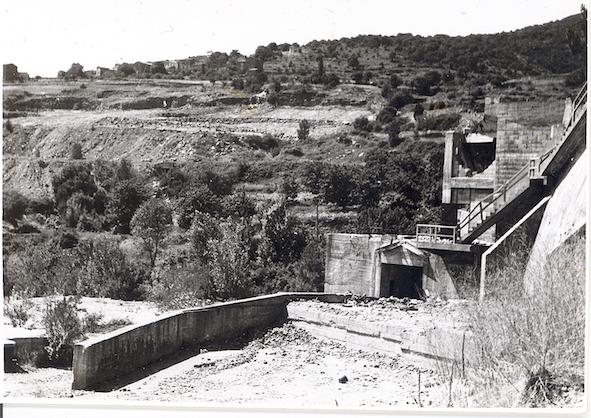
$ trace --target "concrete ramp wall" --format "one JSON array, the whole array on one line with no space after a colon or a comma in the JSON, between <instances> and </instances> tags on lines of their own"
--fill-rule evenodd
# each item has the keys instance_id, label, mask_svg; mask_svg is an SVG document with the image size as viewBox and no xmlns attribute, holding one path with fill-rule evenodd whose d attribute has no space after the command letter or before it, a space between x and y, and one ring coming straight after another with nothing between
<instances>
[{"instance_id":1,"label":"concrete ramp wall","mask_svg":"<svg viewBox=\"0 0 591 418\"><path fill-rule=\"evenodd\" d=\"M307 299L316 298L329 302L343 301L344 297L335 295L322 294L282 293L218 304L201 308L186 310L169 314L155 321L139 325L129 326L105 335L98 336L75 345L73 361L73 389L86 389L103 382L126 375L145 366L171 355L182 347L195 347L205 342L224 341L241 336L245 332L258 328L264 328L286 320L287 316L286 307L290 300L301 298Z\"/></svg>"},{"instance_id":2,"label":"concrete ramp wall","mask_svg":"<svg viewBox=\"0 0 591 418\"><path fill-rule=\"evenodd\" d=\"M540 273L549 255L574 234L580 231L587 224L587 207L589 159L589 154L586 150L574 164L568 173L556 189L545 210L528 263L524 279L525 290L531 294L538 286L545 286L539 282Z\"/></svg>"}]
</instances>

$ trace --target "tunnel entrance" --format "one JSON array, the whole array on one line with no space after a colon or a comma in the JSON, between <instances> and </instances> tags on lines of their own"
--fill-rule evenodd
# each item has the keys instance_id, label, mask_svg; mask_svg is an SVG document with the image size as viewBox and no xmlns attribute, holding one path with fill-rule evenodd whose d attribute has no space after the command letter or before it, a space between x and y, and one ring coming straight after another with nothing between
<instances>
[{"instance_id":1,"label":"tunnel entrance","mask_svg":"<svg viewBox=\"0 0 591 418\"><path fill-rule=\"evenodd\" d=\"M415 299L421 298L422 290L422 283L423 267L410 266L391 264L382 264L381 269L381 297L387 297L392 296L400 298L408 297Z\"/></svg>"}]
</instances>

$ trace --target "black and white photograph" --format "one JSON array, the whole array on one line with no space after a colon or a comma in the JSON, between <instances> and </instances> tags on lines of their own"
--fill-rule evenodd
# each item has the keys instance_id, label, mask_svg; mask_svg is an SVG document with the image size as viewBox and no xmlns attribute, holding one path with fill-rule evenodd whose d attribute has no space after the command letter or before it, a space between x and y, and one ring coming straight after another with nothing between
<instances>
[{"instance_id":1,"label":"black and white photograph","mask_svg":"<svg viewBox=\"0 0 591 418\"><path fill-rule=\"evenodd\" d=\"M588 2L579 0L446 1L324 0L235 2L230 0L28 1L4 0L0 9L0 54L3 66L2 111L2 248L4 368L0 404L0 417L53 416L212 416L395 414L399 416L577 414L587 412L587 240L589 154L587 148Z\"/></svg>"}]
</instances>

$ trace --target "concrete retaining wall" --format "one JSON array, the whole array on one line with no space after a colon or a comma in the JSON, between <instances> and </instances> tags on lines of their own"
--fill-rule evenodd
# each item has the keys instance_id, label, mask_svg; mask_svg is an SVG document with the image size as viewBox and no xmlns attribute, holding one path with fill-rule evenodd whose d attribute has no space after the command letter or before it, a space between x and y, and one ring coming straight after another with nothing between
<instances>
[{"instance_id":1,"label":"concrete retaining wall","mask_svg":"<svg viewBox=\"0 0 591 418\"><path fill-rule=\"evenodd\" d=\"M587 208L589 161L589 154L586 150L578 159L554 192L546 207L529 259L524 279L525 290L530 294L536 290L545 288L547 284L542 282L544 275L540 274L549 256L553 252L571 237L585 227L588 217Z\"/></svg>"},{"instance_id":2,"label":"concrete retaining wall","mask_svg":"<svg viewBox=\"0 0 591 418\"><path fill-rule=\"evenodd\" d=\"M86 389L103 382L125 375L173 354L182 347L194 347L207 342L231 340L250 330L267 327L283 321L288 317L286 307L290 300L301 298L306 299L316 298L329 302L343 301L343 296L324 294L281 293L219 304L201 308L185 310L169 314L153 322L126 327L108 334L96 337L75 345L73 361L73 389Z\"/></svg>"}]
</instances>

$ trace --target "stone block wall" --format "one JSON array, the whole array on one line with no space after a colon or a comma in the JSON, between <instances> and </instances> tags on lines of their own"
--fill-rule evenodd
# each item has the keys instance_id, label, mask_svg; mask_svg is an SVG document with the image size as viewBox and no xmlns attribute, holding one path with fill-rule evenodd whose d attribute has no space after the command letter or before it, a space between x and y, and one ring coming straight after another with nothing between
<instances>
[{"instance_id":1,"label":"stone block wall","mask_svg":"<svg viewBox=\"0 0 591 418\"><path fill-rule=\"evenodd\" d=\"M485 113L493 115L497 118L496 149L496 165L495 188L499 187L507 181L532 159L537 157L541 153L553 146L560 136L560 130L552 129L553 125L561 124L564 114L565 105L564 101L546 102L527 101L527 102L487 103L485 107Z\"/></svg>"}]
</instances>

